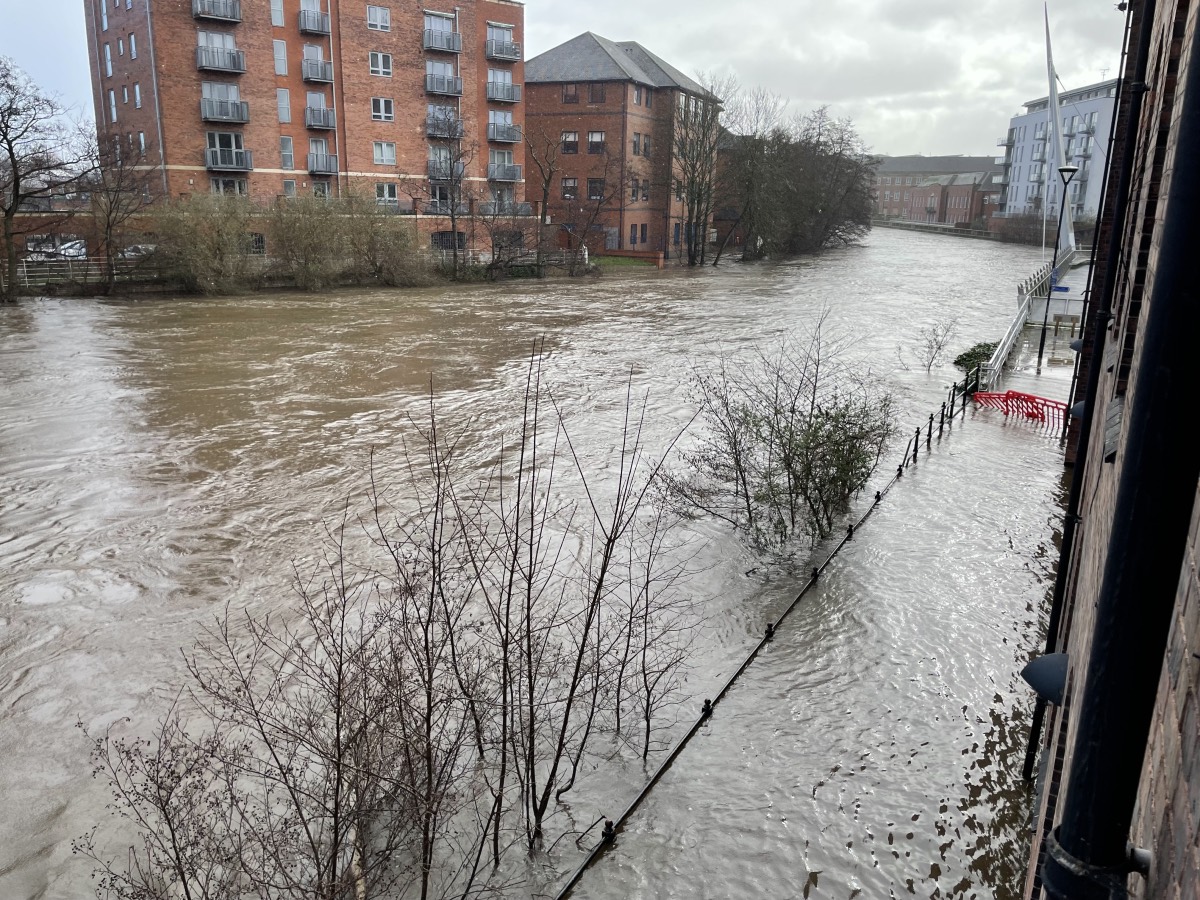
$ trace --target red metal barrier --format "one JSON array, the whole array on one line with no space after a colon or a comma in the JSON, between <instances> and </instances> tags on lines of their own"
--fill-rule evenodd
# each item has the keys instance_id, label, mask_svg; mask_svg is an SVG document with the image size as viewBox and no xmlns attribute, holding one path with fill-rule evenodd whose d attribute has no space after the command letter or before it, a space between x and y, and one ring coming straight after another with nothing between
<instances>
[{"instance_id":1,"label":"red metal barrier","mask_svg":"<svg viewBox=\"0 0 1200 900\"><path fill-rule=\"evenodd\" d=\"M999 409L1007 415L1018 415L1037 423L1061 425L1064 420L1067 408L1065 403L1011 390L1003 393L976 392L973 396L977 406Z\"/></svg>"}]
</instances>

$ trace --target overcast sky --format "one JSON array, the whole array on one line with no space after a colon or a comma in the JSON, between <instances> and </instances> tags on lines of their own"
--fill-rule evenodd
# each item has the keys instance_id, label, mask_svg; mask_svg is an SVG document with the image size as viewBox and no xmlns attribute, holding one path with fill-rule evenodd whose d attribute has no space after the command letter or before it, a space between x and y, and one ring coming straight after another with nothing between
<instances>
[{"instance_id":1,"label":"overcast sky","mask_svg":"<svg viewBox=\"0 0 1200 900\"><path fill-rule=\"evenodd\" d=\"M525 13L527 59L587 30L613 40L635 40L690 76L701 70L735 74L744 86L762 85L788 99L790 112L802 113L826 104L836 116L849 116L874 152L886 154L996 154L996 143L1023 102L1047 94L1042 0L695 0L657 4L643 0L603 0L599 5L575 0L528 0ZM83 0L0 0L0 52L15 59L36 81L91 117L92 101L84 31ZM1116 76L1124 16L1115 9L1115 0L1050 0L1050 17L1056 67L1061 80L1069 89Z\"/></svg>"}]
</instances>

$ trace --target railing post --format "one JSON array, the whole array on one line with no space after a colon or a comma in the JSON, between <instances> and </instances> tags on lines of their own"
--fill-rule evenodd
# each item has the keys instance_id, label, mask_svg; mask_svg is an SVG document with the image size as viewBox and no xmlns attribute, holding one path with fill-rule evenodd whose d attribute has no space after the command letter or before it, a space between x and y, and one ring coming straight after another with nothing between
<instances>
[{"instance_id":1,"label":"railing post","mask_svg":"<svg viewBox=\"0 0 1200 900\"><path fill-rule=\"evenodd\" d=\"M931 446L933 426L934 415L931 413L928 420L928 426L926 439L927 449Z\"/></svg>"},{"instance_id":2,"label":"railing post","mask_svg":"<svg viewBox=\"0 0 1200 900\"><path fill-rule=\"evenodd\" d=\"M941 405L939 423L939 437L941 437L944 431L946 412L946 404L944 401Z\"/></svg>"},{"instance_id":3,"label":"railing post","mask_svg":"<svg viewBox=\"0 0 1200 900\"><path fill-rule=\"evenodd\" d=\"M920 440L921 438L921 429L919 426L916 430L913 446L913 463L917 461Z\"/></svg>"}]
</instances>

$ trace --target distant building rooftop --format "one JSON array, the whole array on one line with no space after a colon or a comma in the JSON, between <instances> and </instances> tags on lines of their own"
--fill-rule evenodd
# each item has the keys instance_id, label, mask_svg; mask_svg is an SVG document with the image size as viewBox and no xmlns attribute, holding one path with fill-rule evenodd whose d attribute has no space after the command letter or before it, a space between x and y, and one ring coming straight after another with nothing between
<instances>
[{"instance_id":1,"label":"distant building rooftop","mask_svg":"<svg viewBox=\"0 0 1200 900\"><path fill-rule=\"evenodd\" d=\"M586 32L527 61L525 65L525 83L560 83L614 81L629 81L655 88L674 88L701 96L709 94L704 87L635 42L614 42L590 32Z\"/></svg>"},{"instance_id":2,"label":"distant building rooftop","mask_svg":"<svg viewBox=\"0 0 1200 900\"><path fill-rule=\"evenodd\" d=\"M906 156L881 157L876 171L877 175L914 174L926 174L951 175L969 173L983 173L1001 172L1002 168L992 156L932 156L910 155Z\"/></svg>"}]
</instances>

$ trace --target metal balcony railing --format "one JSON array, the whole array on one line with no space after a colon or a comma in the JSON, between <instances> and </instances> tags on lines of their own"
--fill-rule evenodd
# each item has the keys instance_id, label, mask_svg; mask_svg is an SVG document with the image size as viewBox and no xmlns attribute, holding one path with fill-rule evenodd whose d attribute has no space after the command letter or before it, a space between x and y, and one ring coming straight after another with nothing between
<instances>
[{"instance_id":1,"label":"metal balcony railing","mask_svg":"<svg viewBox=\"0 0 1200 900\"><path fill-rule=\"evenodd\" d=\"M425 29L423 33L423 49L428 50L433 50L459 53L462 48L462 37L461 33L450 31L430 29Z\"/></svg>"},{"instance_id":2,"label":"metal balcony railing","mask_svg":"<svg viewBox=\"0 0 1200 900\"><path fill-rule=\"evenodd\" d=\"M299 13L299 30L303 33L323 35L329 35L331 31L331 24L330 15L316 10L308 10L302 9Z\"/></svg>"},{"instance_id":3,"label":"metal balcony railing","mask_svg":"<svg viewBox=\"0 0 1200 900\"><path fill-rule=\"evenodd\" d=\"M338 156L335 154L309 153L307 156L307 168L310 174L319 175L332 175L338 173Z\"/></svg>"},{"instance_id":4,"label":"metal balcony railing","mask_svg":"<svg viewBox=\"0 0 1200 900\"><path fill-rule=\"evenodd\" d=\"M428 159L428 176L431 180L440 181L447 181L457 178L461 178L464 172L464 163L460 161L452 164L451 160L439 159Z\"/></svg>"},{"instance_id":5,"label":"metal balcony railing","mask_svg":"<svg viewBox=\"0 0 1200 900\"><path fill-rule=\"evenodd\" d=\"M426 74L426 92L461 96L463 92L462 78L457 76Z\"/></svg>"},{"instance_id":6,"label":"metal balcony railing","mask_svg":"<svg viewBox=\"0 0 1200 900\"><path fill-rule=\"evenodd\" d=\"M1007 147L1011 147L1014 145L1015 141L1012 136L999 138L997 142L997 146Z\"/></svg>"},{"instance_id":7,"label":"metal balcony railing","mask_svg":"<svg viewBox=\"0 0 1200 900\"><path fill-rule=\"evenodd\" d=\"M206 46L199 46L196 53L197 67L203 70L221 71L225 72L242 73L246 72L245 52L241 50Z\"/></svg>"},{"instance_id":8,"label":"metal balcony railing","mask_svg":"<svg viewBox=\"0 0 1200 900\"><path fill-rule=\"evenodd\" d=\"M488 140L497 142L518 143L522 142L522 134L520 126L502 123L489 123L487 133Z\"/></svg>"},{"instance_id":9,"label":"metal balcony railing","mask_svg":"<svg viewBox=\"0 0 1200 900\"><path fill-rule=\"evenodd\" d=\"M205 152L205 164L207 169L218 171L249 171L253 169L253 160L251 151L240 149L218 148L207 148Z\"/></svg>"},{"instance_id":10,"label":"metal balcony railing","mask_svg":"<svg viewBox=\"0 0 1200 900\"><path fill-rule=\"evenodd\" d=\"M193 16L196 18L211 19L227 22L242 22L241 0L193 0L192 5Z\"/></svg>"},{"instance_id":11,"label":"metal balcony railing","mask_svg":"<svg viewBox=\"0 0 1200 900\"><path fill-rule=\"evenodd\" d=\"M305 107L305 124L307 128L318 129L334 129L336 126L336 115L334 109L323 107Z\"/></svg>"},{"instance_id":12,"label":"metal balcony railing","mask_svg":"<svg viewBox=\"0 0 1200 900\"><path fill-rule=\"evenodd\" d=\"M201 118L205 121L242 123L249 122L248 102L244 101L207 98L201 98Z\"/></svg>"},{"instance_id":13,"label":"metal balcony railing","mask_svg":"<svg viewBox=\"0 0 1200 900\"><path fill-rule=\"evenodd\" d=\"M522 180L522 166L506 164L490 163L488 166L488 180L497 181L508 181L514 182Z\"/></svg>"},{"instance_id":14,"label":"metal balcony railing","mask_svg":"<svg viewBox=\"0 0 1200 900\"><path fill-rule=\"evenodd\" d=\"M511 102L520 102L522 98L522 86L518 84L514 84L505 82L494 82L488 81L486 91L488 100Z\"/></svg>"},{"instance_id":15,"label":"metal balcony railing","mask_svg":"<svg viewBox=\"0 0 1200 900\"><path fill-rule=\"evenodd\" d=\"M490 216L527 216L532 215L532 207L531 203L512 201L486 201L480 203L477 208L481 215Z\"/></svg>"},{"instance_id":16,"label":"metal balcony railing","mask_svg":"<svg viewBox=\"0 0 1200 900\"><path fill-rule=\"evenodd\" d=\"M313 59L304 59L302 63L302 77L304 81L315 82L332 83L334 79L333 74L333 65L332 61Z\"/></svg>"},{"instance_id":17,"label":"metal balcony railing","mask_svg":"<svg viewBox=\"0 0 1200 900\"><path fill-rule=\"evenodd\" d=\"M487 40L485 44L485 58L492 59L514 61L519 61L522 57L522 48L519 42L496 40Z\"/></svg>"},{"instance_id":18,"label":"metal balcony railing","mask_svg":"<svg viewBox=\"0 0 1200 900\"><path fill-rule=\"evenodd\" d=\"M426 136L454 139L462 138L464 132L463 123L456 116L430 115L426 119Z\"/></svg>"}]
</instances>

